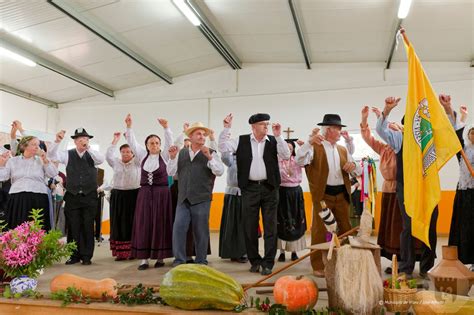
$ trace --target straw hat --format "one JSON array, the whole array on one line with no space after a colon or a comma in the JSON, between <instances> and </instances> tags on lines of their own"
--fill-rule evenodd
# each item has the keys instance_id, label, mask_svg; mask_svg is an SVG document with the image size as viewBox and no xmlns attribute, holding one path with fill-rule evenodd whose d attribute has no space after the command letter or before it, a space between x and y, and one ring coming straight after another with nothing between
<instances>
[{"instance_id":1,"label":"straw hat","mask_svg":"<svg viewBox=\"0 0 474 315\"><path fill-rule=\"evenodd\" d=\"M204 130L208 135L210 133L210 129L204 126L205 125L201 122L194 122L185 132L188 137L190 137L190 136L195 130L200 129Z\"/></svg>"}]
</instances>

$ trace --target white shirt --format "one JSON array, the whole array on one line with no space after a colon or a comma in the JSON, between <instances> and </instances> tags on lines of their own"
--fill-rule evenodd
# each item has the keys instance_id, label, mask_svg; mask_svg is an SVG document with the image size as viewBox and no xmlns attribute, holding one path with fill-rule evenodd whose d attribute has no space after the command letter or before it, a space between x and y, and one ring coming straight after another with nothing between
<instances>
[{"instance_id":1,"label":"white shirt","mask_svg":"<svg viewBox=\"0 0 474 315\"><path fill-rule=\"evenodd\" d=\"M69 155L68 150L58 151L59 147L59 143L53 142L48 150L47 155L50 160L57 161L67 166L68 162L68 159ZM80 152L76 150L77 154L82 158L86 151L87 152L88 152L94 162L94 165L98 165L103 163L105 159L105 157L99 152L95 150L91 150L90 148L83 152Z\"/></svg>"},{"instance_id":2,"label":"white shirt","mask_svg":"<svg viewBox=\"0 0 474 315\"><path fill-rule=\"evenodd\" d=\"M327 181L327 185L335 186L344 184L344 181L342 175L343 170L341 169L339 153L337 149L337 144L332 145L332 144L325 140L322 143L325 150L329 171ZM296 152L296 162L302 166L307 165L311 163L313 159L314 150L312 145L307 140ZM354 171L352 172L355 176L359 176L361 174L362 170L359 163L355 163L354 159L347 150L347 158L348 162L354 162L356 167Z\"/></svg>"},{"instance_id":3,"label":"white shirt","mask_svg":"<svg viewBox=\"0 0 474 315\"><path fill-rule=\"evenodd\" d=\"M19 155L9 159L4 167L0 167L0 181L5 181L11 178L12 184L9 192L10 194L22 192L30 192L47 194L47 178L55 177L58 173L57 169L51 162L44 166L41 159L37 156L25 159L23 155Z\"/></svg>"},{"instance_id":4,"label":"white shirt","mask_svg":"<svg viewBox=\"0 0 474 315\"><path fill-rule=\"evenodd\" d=\"M161 149L161 154L150 154L149 155L143 166L144 170L151 173L159 168L159 157L161 156L166 165L169 160L169 155L168 150L173 140L173 135L170 129L168 127L165 131L165 138L164 145ZM138 143L135 136L133 131L131 128L127 128L125 135L125 137L131 149L140 165L143 160L145 159L148 154L146 148Z\"/></svg>"},{"instance_id":5,"label":"white shirt","mask_svg":"<svg viewBox=\"0 0 474 315\"><path fill-rule=\"evenodd\" d=\"M212 154L212 159L207 162L207 167L211 170L213 174L217 176L221 176L224 172L224 166L221 160L215 150ZM169 176L173 176L177 174L178 168L178 162L179 154L181 154L181 152L187 152L185 151L180 151L175 158L176 159L170 159L168 164L167 167L167 172ZM191 148L187 149L191 160L192 162L195 157L200 151L200 150L193 152Z\"/></svg>"},{"instance_id":6,"label":"white shirt","mask_svg":"<svg viewBox=\"0 0 474 315\"><path fill-rule=\"evenodd\" d=\"M136 189L140 187L140 161L134 156L130 162L124 163L120 158L115 155L117 149L117 145L111 145L108 149L106 153L106 159L107 163L111 166L114 172L112 182L112 188L122 190L129 190Z\"/></svg>"},{"instance_id":7,"label":"white shirt","mask_svg":"<svg viewBox=\"0 0 474 315\"><path fill-rule=\"evenodd\" d=\"M252 158L249 175L249 179L254 181L267 179L266 167L263 158L264 150L266 142L270 140L268 136L258 142L253 133L250 136L251 141ZM231 139L230 128L224 128L224 130L220 133L218 147L220 152L224 153L228 152L233 153L237 151L239 142L239 138ZM287 161L291 155L288 145L281 135L279 137L275 137L277 144L277 153L280 158Z\"/></svg>"}]
</instances>

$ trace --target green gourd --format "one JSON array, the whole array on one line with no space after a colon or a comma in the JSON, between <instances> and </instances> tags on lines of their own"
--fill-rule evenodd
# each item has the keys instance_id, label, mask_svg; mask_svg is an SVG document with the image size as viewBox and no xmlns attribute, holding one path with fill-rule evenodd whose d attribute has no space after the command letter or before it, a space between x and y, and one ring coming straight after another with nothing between
<instances>
[{"instance_id":1,"label":"green gourd","mask_svg":"<svg viewBox=\"0 0 474 315\"><path fill-rule=\"evenodd\" d=\"M243 287L231 277L223 273L205 265L195 264L183 264L177 266L166 273L160 286L160 297L169 305L187 310L206 309L233 310L236 306L240 305L244 297Z\"/></svg>"}]
</instances>

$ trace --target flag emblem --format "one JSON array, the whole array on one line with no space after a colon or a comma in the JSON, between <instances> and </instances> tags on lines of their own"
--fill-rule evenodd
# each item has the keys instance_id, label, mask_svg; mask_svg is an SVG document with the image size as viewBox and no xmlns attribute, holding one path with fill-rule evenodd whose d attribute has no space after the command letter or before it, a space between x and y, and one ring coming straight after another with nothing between
<instances>
[{"instance_id":1,"label":"flag emblem","mask_svg":"<svg viewBox=\"0 0 474 315\"><path fill-rule=\"evenodd\" d=\"M429 111L428 100L424 97L421 102L419 102L417 109L414 114L412 129L414 138L421 150L423 163L423 177L425 177L427 173L428 168L435 163L436 159L436 152L434 142L433 131L430 119L430 113Z\"/></svg>"}]
</instances>

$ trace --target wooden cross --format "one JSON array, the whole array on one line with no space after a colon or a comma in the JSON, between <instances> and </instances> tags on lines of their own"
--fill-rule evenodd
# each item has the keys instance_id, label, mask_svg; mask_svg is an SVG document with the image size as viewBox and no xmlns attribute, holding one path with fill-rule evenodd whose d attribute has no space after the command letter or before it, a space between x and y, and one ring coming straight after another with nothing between
<instances>
[{"instance_id":1,"label":"wooden cross","mask_svg":"<svg viewBox=\"0 0 474 315\"><path fill-rule=\"evenodd\" d=\"M287 139L290 139L290 135L293 131L294 133L294 130L291 130L289 126L287 129L282 132L287 133Z\"/></svg>"}]
</instances>

